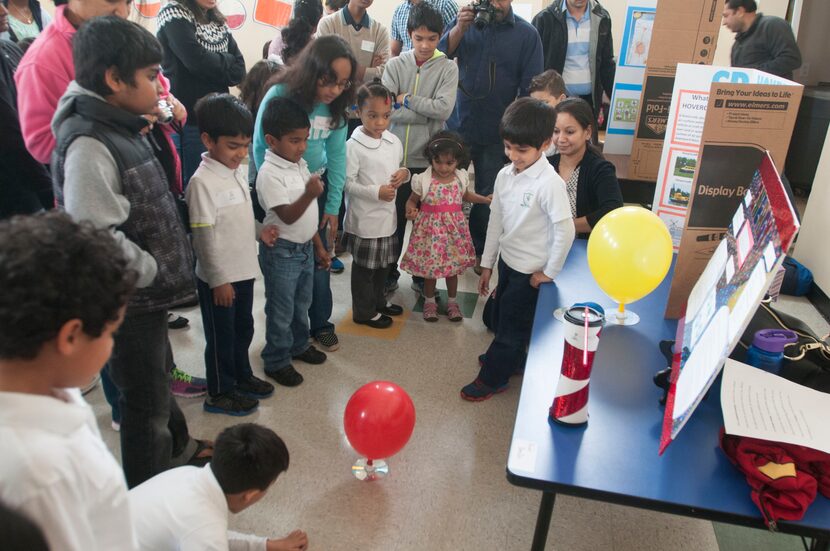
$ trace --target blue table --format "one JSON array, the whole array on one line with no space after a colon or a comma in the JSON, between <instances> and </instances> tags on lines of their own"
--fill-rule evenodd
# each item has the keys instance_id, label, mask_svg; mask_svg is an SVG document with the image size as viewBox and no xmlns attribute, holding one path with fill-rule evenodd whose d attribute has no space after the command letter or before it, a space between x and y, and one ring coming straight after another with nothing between
<instances>
[{"instance_id":1,"label":"blue table","mask_svg":"<svg viewBox=\"0 0 830 551\"><path fill-rule=\"evenodd\" d=\"M639 324L629 327L606 325L602 331L590 381L589 422L584 427L569 427L550 422L548 416L559 375L564 341L562 324L551 316L557 307L584 301L596 301L611 310L612 304L595 283L587 266L586 241L577 240L555 285L545 285L540 292L507 466L507 478L512 484L543 491L532 549L541 551L545 545L556 493L576 496L722 522L765 528L759 512L750 499L750 490L743 475L729 463L717 444L722 421L719 381L663 456L657 456L664 410L657 402L663 392L652 383L653 374L668 366L658 347L659 340L674 339L676 322L663 319L673 269L658 289L630 307L642 317ZM779 523L779 531L815 538L815 549L826 547L830 531L830 501L819 495L800 523Z\"/></svg>"}]
</instances>

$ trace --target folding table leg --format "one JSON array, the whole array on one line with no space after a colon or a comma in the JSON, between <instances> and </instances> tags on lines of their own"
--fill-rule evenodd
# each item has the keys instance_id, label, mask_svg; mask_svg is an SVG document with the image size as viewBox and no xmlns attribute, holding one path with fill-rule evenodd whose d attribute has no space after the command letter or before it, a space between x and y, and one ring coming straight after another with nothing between
<instances>
[{"instance_id":1,"label":"folding table leg","mask_svg":"<svg viewBox=\"0 0 830 551\"><path fill-rule=\"evenodd\" d=\"M555 493L545 491L542 495L532 544L531 551L544 551L552 515L555 499Z\"/></svg>"},{"instance_id":2,"label":"folding table leg","mask_svg":"<svg viewBox=\"0 0 830 551\"><path fill-rule=\"evenodd\" d=\"M830 551L830 540L823 538L814 538L811 542L810 551Z\"/></svg>"}]
</instances>

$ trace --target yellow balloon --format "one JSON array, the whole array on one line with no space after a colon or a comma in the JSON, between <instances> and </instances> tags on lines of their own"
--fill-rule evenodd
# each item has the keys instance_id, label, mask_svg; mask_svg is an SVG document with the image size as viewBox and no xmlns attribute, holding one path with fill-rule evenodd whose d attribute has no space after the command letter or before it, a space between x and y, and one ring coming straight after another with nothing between
<instances>
[{"instance_id":1,"label":"yellow balloon","mask_svg":"<svg viewBox=\"0 0 830 551\"><path fill-rule=\"evenodd\" d=\"M628 206L613 210L601 219L592 230L587 244L587 257L590 270L599 286L607 295L620 304L629 304L646 296L660 284L668 272L672 258L673 244L668 229L658 216L642 207Z\"/></svg>"}]
</instances>

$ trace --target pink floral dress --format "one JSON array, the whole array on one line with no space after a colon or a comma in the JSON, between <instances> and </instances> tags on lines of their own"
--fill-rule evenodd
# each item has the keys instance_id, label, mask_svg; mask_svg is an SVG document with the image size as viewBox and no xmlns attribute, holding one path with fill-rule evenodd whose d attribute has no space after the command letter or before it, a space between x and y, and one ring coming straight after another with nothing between
<instances>
[{"instance_id":1,"label":"pink floral dress","mask_svg":"<svg viewBox=\"0 0 830 551\"><path fill-rule=\"evenodd\" d=\"M422 198L420 210L414 222L407 250L400 264L401 268L412 275L429 279L436 279L450 277L461 274L467 269L475 265L475 254L467 222L462 211L462 199L465 186L457 179L449 183L441 183L433 178L426 196Z\"/></svg>"}]
</instances>

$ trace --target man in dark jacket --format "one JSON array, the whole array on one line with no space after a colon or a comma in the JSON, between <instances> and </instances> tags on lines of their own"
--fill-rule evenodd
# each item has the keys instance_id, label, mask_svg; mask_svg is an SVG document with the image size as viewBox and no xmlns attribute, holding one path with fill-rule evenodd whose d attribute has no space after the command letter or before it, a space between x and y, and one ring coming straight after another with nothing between
<instances>
[{"instance_id":1,"label":"man in dark jacket","mask_svg":"<svg viewBox=\"0 0 830 551\"><path fill-rule=\"evenodd\" d=\"M790 24L781 18L773 16L765 16L761 13L756 13L757 7L755 0L727 0L722 14L724 26L737 34L731 52L731 66L758 69L788 79L793 79L793 72L802 65L801 55Z\"/></svg>"},{"instance_id":2,"label":"man in dark jacket","mask_svg":"<svg viewBox=\"0 0 830 551\"><path fill-rule=\"evenodd\" d=\"M532 22L540 34L544 53L544 70L553 69L563 75L569 96L577 96L587 101L596 114L601 106L603 91L611 96L615 75L616 63L614 57L610 14L595 0L555 0L551 5L537 14Z\"/></svg>"},{"instance_id":3,"label":"man in dark jacket","mask_svg":"<svg viewBox=\"0 0 830 551\"><path fill-rule=\"evenodd\" d=\"M25 147L20 127L17 109L17 92L13 76L23 53L14 43L0 39L0 219L17 214L30 214L51 206L51 178L45 167L33 159ZM5 6L0 2L0 34L8 29L7 12Z\"/></svg>"}]
</instances>

